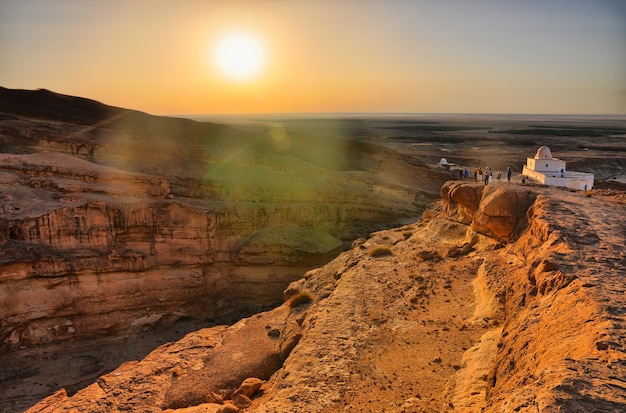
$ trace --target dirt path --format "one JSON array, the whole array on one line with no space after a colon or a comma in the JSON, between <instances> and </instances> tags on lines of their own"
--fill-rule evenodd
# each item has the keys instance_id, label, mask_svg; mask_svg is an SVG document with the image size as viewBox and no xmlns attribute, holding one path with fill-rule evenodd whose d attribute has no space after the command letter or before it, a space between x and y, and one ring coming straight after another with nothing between
<instances>
[{"instance_id":1,"label":"dirt path","mask_svg":"<svg viewBox=\"0 0 626 413\"><path fill-rule=\"evenodd\" d=\"M379 326L376 332L362 341L357 357L353 374L347 386L351 389L346 395L346 409L350 411L385 411L425 409L435 411L442 411L450 407L445 399L449 378L461 368L462 355L483 335L489 324L474 322L473 287L472 283L479 265L473 258L465 256L457 259L441 261L419 261L415 255L414 242L403 243L394 253L405 257L416 257L403 263L393 262L395 258L373 259L365 263L377 288L372 288L371 280L355 287L365 295L363 310L372 323Z\"/></svg>"},{"instance_id":2,"label":"dirt path","mask_svg":"<svg viewBox=\"0 0 626 413\"><path fill-rule=\"evenodd\" d=\"M495 245L494 241L471 233L465 226L444 220L430 225L424 222L374 234L358 251L352 251L341 268L341 258L318 271L331 273L340 278L332 295L318 303L310 327L275 379L277 386L270 393L277 391L280 397L273 400L259 399L251 411L268 412L323 412L341 405L342 411L363 412L440 412L454 409L454 375L464 368L463 354L478 343L483 335L497 328L497 322L479 310L475 302L476 279L484 259L475 250L489 250ZM480 375L468 374L464 386L474 392L478 400L484 400L486 376L483 371ZM372 249L388 248L392 255L377 257L370 256ZM480 371L475 362L472 371ZM289 399L289 407L283 403Z\"/></svg>"}]
</instances>

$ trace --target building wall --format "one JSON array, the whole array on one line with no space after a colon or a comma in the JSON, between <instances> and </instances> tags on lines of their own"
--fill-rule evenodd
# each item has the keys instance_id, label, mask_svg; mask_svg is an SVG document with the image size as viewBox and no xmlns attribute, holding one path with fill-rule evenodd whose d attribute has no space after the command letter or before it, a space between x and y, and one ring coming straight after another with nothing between
<instances>
[{"instance_id":1,"label":"building wall","mask_svg":"<svg viewBox=\"0 0 626 413\"><path fill-rule=\"evenodd\" d=\"M524 176L541 184L560 187L564 187L579 190L590 190L593 188L594 180L594 176L593 174L578 172L565 172L561 178L561 173L547 173L531 170L525 165L522 172Z\"/></svg>"},{"instance_id":2,"label":"building wall","mask_svg":"<svg viewBox=\"0 0 626 413\"><path fill-rule=\"evenodd\" d=\"M530 170L541 172L550 172L559 173L566 170L566 162L555 158L549 159L543 159L527 158L527 162L526 167Z\"/></svg>"}]
</instances>

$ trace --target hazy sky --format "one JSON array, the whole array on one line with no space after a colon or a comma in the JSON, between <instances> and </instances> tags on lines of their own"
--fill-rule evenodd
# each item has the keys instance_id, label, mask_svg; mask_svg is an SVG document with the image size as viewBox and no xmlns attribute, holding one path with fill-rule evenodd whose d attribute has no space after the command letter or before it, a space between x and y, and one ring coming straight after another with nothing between
<instances>
[{"instance_id":1,"label":"hazy sky","mask_svg":"<svg viewBox=\"0 0 626 413\"><path fill-rule=\"evenodd\" d=\"M620 0L405 0L215 1L197 0L0 0L0 86L29 89L44 88L66 94L88 97L112 105L163 114L329 112L558 113L587 113L626 114L626 1ZM248 80L233 79L216 66L214 55L218 40L231 33L245 33L262 46L263 66Z\"/></svg>"}]
</instances>

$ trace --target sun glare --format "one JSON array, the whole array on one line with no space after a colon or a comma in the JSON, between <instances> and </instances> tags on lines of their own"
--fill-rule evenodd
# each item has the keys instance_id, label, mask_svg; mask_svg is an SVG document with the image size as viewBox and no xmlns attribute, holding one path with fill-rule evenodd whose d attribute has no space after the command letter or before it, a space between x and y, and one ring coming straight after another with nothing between
<instances>
[{"instance_id":1,"label":"sun glare","mask_svg":"<svg viewBox=\"0 0 626 413\"><path fill-rule=\"evenodd\" d=\"M263 64L265 56L264 50L260 42L255 38L245 34L233 34L224 37L218 42L215 51L215 62L224 75L237 80L246 80L251 78L258 74Z\"/></svg>"}]
</instances>

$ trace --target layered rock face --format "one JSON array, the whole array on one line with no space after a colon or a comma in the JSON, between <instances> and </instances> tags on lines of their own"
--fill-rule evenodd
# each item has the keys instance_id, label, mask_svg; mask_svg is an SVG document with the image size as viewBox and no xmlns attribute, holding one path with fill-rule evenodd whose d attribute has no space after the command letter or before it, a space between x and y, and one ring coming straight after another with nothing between
<instances>
[{"instance_id":1,"label":"layered rock face","mask_svg":"<svg viewBox=\"0 0 626 413\"><path fill-rule=\"evenodd\" d=\"M444 175L435 173L419 178L429 168L415 159L344 136L320 136L282 129L279 140L275 129L239 130L221 125L153 116L45 91L12 91L0 88L0 209L0 353L40 345L131 333L159 326L166 326L181 318L229 320L280 304L283 288L309 270L336 256L353 238L402 218L418 216ZM427 195L416 202L416 190Z\"/></svg>"},{"instance_id":2,"label":"layered rock face","mask_svg":"<svg viewBox=\"0 0 626 413\"><path fill-rule=\"evenodd\" d=\"M626 408L624 334L626 307L623 287L624 203L546 188L448 183L442 190L442 202L433 205L418 223L380 232L358 242L327 265L311 271L285 291L285 305L243 320L232 326L200 330L175 343L161 347L141 362L127 364L70 397L63 389L33 407L29 412L92 411L162 411L187 413L240 411L263 412L317 412L340 411L438 412L445 411L482 412L571 412L588 411L621 412ZM485 220L485 216L516 219Z\"/></svg>"},{"instance_id":3,"label":"layered rock face","mask_svg":"<svg viewBox=\"0 0 626 413\"><path fill-rule=\"evenodd\" d=\"M276 220L270 224L256 218L258 211L253 208L202 208L166 198L169 193L167 183L162 179L108 170L103 173L99 168L67 156L52 153L32 155L0 155L4 170L4 213L0 228L2 247L1 257L2 305L1 337L4 349L136 331L154 325L168 325L180 317L207 318L234 312L253 312L276 303L284 286L310 268L332 257L341 247L341 242L302 220ZM87 167L94 182L83 182L87 172L80 167ZM48 172L55 163L63 164L65 169ZM310 211L298 211L302 216L315 215L312 207ZM114 189L93 193L96 188L109 186Z\"/></svg>"}]
</instances>

